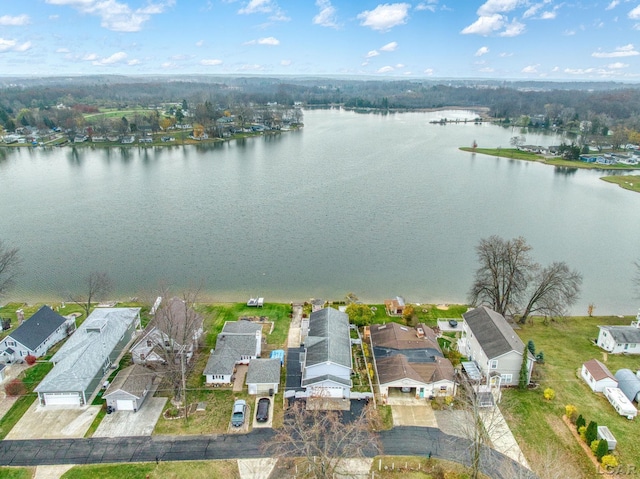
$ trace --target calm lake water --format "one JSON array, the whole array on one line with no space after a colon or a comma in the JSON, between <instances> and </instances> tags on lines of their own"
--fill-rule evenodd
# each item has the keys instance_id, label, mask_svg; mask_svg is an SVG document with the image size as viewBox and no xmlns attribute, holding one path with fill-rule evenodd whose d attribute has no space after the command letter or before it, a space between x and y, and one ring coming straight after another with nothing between
<instances>
[{"instance_id":1,"label":"calm lake water","mask_svg":"<svg viewBox=\"0 0 640 479\"><path fill-rule=\"evenodd\" d=\"M640 196L599 180L602 173L584 170L561 171L548 166L461 152L458 146L508 147L510 137L521 132L490 125L459 124L435 125L428 122L441 118L474 118L474 113L458 111L380 115L330 110L306 111L304 130L208 146L115 149L73 148L0 150L0 238L22 250L24 272L10 297L17 299L64 299L68 292L77 290L89 271L108 271L115 281L119 297L139 296L155 289L162 280L178 288L198 283L215 300L245 300L252 294L279 301L303 300L313 297L340 299L352 291L365 301L379 301L398 294L413 302L464 302L477 266L474 249L479 239L494 234L508 238L523 235L533 247L534 256L541 264L561 259L584 274L583 294L573 312L586 315L588 302L596 303L596 314L635 314L640 303L633 295L633 261L640 259ZM527 144L559 144L558 137L528 133Z\"/></svg>"}]
</instances>

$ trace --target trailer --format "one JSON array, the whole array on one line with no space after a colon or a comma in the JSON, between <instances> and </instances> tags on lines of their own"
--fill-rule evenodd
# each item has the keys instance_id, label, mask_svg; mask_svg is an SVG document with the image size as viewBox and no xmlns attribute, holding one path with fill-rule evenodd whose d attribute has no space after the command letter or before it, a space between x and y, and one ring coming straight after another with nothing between
<instances>
[{"instance_id":1,"label":"trailer","mask_svg":"<svg viewBox=\"0 0 640 479\"><path fill-rule=\"evenodd\" d=\"M625 395L621 389L617 388L605 387L603 391L604 394L616 411L621 415L626 417L631 420L635 418L638 412L637 410Z\"/></svg>"}]
</instances>

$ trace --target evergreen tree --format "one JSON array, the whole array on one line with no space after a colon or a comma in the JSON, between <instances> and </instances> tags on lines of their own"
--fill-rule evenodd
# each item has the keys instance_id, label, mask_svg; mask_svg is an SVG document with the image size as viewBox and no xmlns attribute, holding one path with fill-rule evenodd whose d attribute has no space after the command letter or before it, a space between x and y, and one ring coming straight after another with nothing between
<instances>
[{"instance_id":1,"label":"evergreen tree","mask_svg":"<svg viewBox=\"0 0 640 479\"><path fill-rule=\"evenodd\" d=\"M534 341L530 339L527 344L527 348L531 354L531 355L535 357L535 346Z\"/></svg>"},{"instance_id":2,"label":"evergreen tree","mask_svg":"<svg viewBox=\"0 0 640 479\"><path fill-rule=\"evenodd\" d=\"M608 454L608 443L606 439L602 439L598 441L598 446L595 453L598 460L599 461L601 460L604 455Z\"/></svg>"},{"instance_id":3,"label":"evergreen tree","mask_svg":"<svg viewBox=\"0 0 640 479\"><path fill-rule=\"evenodd\" d=\"M528 350L526 345L523 352L522 362L519 377L519 381L518 386L520 390L526 390L529 382L528 358Z\"/></svg>"},{"instance_id":4,"label":"evergreen tree","mask_svg":"<svg viewBox=\"0 0 640 479\"><path fill-rule=\"evenodd\" d=\"M585 436L587 444L590 444L597 439L597 423L594 421L590 421L587 427L585 434Z\"/></svg>"},{"instance_id":5,"label":"evergreen tree","mask_svg":"<svg viewBox=\"0 0 640 479\"><path fill-rule=\"evenodd\" d=\"M582 427L586 426L586 421L582 415L580 414L576 420L575 426L576 424L576 429L578 429L581 427Z\"/></svg>"}]
</instances>

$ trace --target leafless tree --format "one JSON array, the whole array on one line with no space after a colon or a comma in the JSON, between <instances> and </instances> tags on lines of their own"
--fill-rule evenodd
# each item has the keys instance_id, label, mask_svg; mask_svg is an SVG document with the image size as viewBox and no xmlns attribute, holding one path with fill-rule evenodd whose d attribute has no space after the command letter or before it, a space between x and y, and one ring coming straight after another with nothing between
<instances>
[{"instance_id":1,"label":"leafless tree","mask_svg":"<svg viewBox=\"0 0 640 479\"><path fill-rule=\"evenodd\" d=\"M262 445L264 451L279 459L299 458L300 471L296 477L323 479L333 478L335 473L343 476L348 472L343 469L345 458L361 458L381 451L378 436L373 432L376 413L370 405L365 406L360 415L351 421L343 421L336 411L307 410L304 401L297 401L285 414L284 425L269 442Z\"/></svg>"},{"instance_id":2,"label":"leafless tree","mask_svg":"<svg viewBox=\"0 0 640 479\"><path fill-rule=\"evenodd\" d=\"M83 308L86 316L88 316L91 309L92 301L104 299L113 289L113 282L107 272L91 272L86 278L84 284L84 292L77 295L69 294L69 300L77 304Z\"/></svg>"},{"instance_id":3,"label":"leafless tree","mask_svg":"<svg viewBox=\"0 0 640 479\"><path fill-rule=\"evenodd\" d=\"M9 289L15 284L15 280L20 272L20 267L22 260L19 254L19 249L10 247L0 240L0 297L6 294Z\"/></svg>"},{"instance_id":4,"label":"leafless tree","mask_svg":"<svg viewBox=\"0 0 640 479\"><path fill-rule=\"evenodd\" d=\"M472 305L488 303L493 310L503 315L510 313L520 302L526 291L531 274L535 264L530 255L531 248L524 238L520 237L510 240L506 240L498 236L494 235L488 238L481 239L479 244L476 248L477 255L480 266L476 272L475 279L469 295Z\"/></svg>"},{"instance_id":5,"label":"leafless tree","mask_svg":"<svg viewBox=\"0 0 640 479\"><path fill-rule=\"evenodd\" d=\"M160 296L164 298L148 328L154 350L162 359L165 365L163 370L165 379L170 385L174 394L174 399L179 400L184 392L184 380L191 368L193 363L192 358L197 350L203 326L203 317L195 310L200 288L183 291L179 296L172 296L170 289L165 286L160 289Z\"/></svg>"},{"instance_id":6,"label":"leafless tree","mask_svg":"<svg viewBox=\"0 0 640 479\"><path fill-rule=\"evenodd\" d=\"M571 269L563 262L555 262L548 266L537 270L532 281L532 291L519 321L523 325L531 314L538 313L547 316L563 316L566 312L566 308L573 305L579 297L582 275L576 271Z\"/></svg>"}]
</instances>

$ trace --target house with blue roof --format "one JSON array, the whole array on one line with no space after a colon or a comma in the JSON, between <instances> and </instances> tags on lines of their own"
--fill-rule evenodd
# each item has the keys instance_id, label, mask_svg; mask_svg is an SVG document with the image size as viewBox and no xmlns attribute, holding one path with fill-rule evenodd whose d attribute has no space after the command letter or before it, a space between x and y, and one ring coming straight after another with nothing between
<instances>
[{"instance_id":1,"label":"house with blue roof","mask_svg":"<svg viewBox=\"0 0 640 479\"><path fill-rule=\"evenodd\" d=\"M65 338L75 330L75 316L64 317L45 305L40 308L35 314L25 321L0 342L0 362L7 363L24 362L26 356L31 355L37 358L45 355L50 348Z\"/></svg>"}]
</instances>

